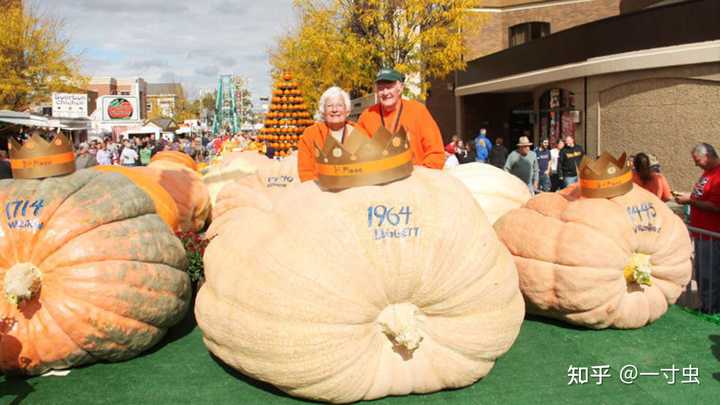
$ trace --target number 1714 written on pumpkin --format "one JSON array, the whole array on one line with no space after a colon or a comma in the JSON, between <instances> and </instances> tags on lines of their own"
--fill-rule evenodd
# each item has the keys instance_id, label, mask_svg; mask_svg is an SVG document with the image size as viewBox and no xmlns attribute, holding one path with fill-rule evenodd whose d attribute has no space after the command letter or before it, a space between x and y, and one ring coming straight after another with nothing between
<instances>
[{"instance_id":1,"label":"number 1714 written on pumpkin","mask_svg":"<svg viewBox=\"0 0 720 405\"><path fill-rule=\"evenodd\" d=\"M384 205L376 205L368 207L367 212L368 228L372 228L374 240L379 240L397 238L406 238L419 236L420 232L420 227L413 227L410 223L412 212L409 206L402 206L396 211L396 207L388 207Z\"/></svg>"},{"instance_id":2,"label":"number 1714 written on pumpkin","mask_svg":"<svg viewBox=\"0 0 720 405\"><path fill-rule=\"evenodd\" d=\"M8 226L9 229L20 229L33 230L33 231L41 229L43 225L38 218L42 209L45 205L44 200L39 199L37 200L16 200L7 202L4 208Z\"/></svg>"}]
</instances>

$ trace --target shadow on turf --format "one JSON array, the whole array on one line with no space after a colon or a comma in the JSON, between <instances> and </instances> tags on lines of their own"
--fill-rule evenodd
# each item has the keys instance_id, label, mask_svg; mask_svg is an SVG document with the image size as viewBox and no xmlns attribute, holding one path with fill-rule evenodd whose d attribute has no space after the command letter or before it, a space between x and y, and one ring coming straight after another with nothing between
<instances>
[{"instance_id":1,"label":"shadow on turf","mask_svg":"<svg viewBox=\"0 0 720 405\"><path fill-rule=\"evenodd\" d=\"M720 335L709 335L709 338L713 344L711 347L711 350L716 359L720 362ZM720 372L717 372L713 373L713 378L718 381L720 381Z\"/></svg>"},{"instance_id":2,"label":"shadow on turf","mask_svg":"<svg viewBox=\"0 0 720 405\"><path fill-rule=\"evenodd\" d=\"M213 354L209 353L210 357L227 373L237 379L242 381L247 384L271 394L274 395L291 399L307 403L321 403L319 402L293 397L289 395L270 384L260 381L251 378L242 374L225 363Z\"/></svg>"},{"instance_id":3,"label":"shadow on turf","mask_svg":"<svg viewBox=\"0 0 720 405\"><path fill-rule=\"evenodd\" d=\"M542 323L555 326L560 328L573 330L580 331L595 331L589 328L571 324L558 320L537 315L529 314L525 314L525 321L530 321Z\"/></svg>"},{"instance_id":4,"label":"shadow on turf","mask_svg":"<svg viewBox=\"0 0 720 405\"><path fill-rule=\"evenodd\" d=\"M5 402L7 396L16 396L8 403L11 405L21 404L34 389L23 377L13 377L5 376L5 381L0 382L0 402Z\"/></svg>"}]
</instances>

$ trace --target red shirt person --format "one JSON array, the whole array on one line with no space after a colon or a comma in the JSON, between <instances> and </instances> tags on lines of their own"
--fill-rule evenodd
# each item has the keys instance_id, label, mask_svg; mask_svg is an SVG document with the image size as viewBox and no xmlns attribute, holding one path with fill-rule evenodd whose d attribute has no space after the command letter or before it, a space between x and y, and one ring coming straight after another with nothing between
<instances>
[{"instance_id":1,"label":"red shirt person","mask_svg":"<svg viewBox=\"0 0 720 405\"><path fill-rule=\"evenodd\" d=\"M680 194L676 197L676 201L680 204L688 204L692 207L690 215L690 225L697 228L701 228L713 232L720 233L720 160L716 151L712 145L706 143L702 143L693 148L692 157L696 165L704 170L703 174L693 188L692 192Z\"/></svg>"},{"instance_id":2,"label":"red shirt person","mask_svg":"<svg viewBox=\"0 0 720 405\"><path fill-rule=\"evenodd\" d=\"M394 134L403 126L410 140L410 147L413 153L413 164L442 170L445 160L445 154L442 137L438 126L428 110L423 104L415 101L402 99L404 75L393 69L381 69L376 78L376 92L380 102L370 107L361 114L358 121L358 126L371 136L381 127L384 127Z\"/></svg>"}]
</instances>

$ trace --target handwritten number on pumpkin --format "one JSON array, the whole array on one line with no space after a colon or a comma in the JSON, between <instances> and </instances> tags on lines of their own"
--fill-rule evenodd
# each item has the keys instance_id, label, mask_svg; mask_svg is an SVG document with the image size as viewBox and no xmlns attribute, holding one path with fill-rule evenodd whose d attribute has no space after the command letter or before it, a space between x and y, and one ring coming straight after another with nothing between
<instances>
[{"instance_id":1,"label":"handwritten number on pumpkin","mask_svg":"<svg viewBox=\"0 0 720 405\"><path fill-rule=\"evenodd\" d=\"M394 212L395 208L391 207L389 208L383 205L374 206L368 207L368 227L372 227L375 222L375 218L377 218L377 226L381 227L386 221L391 225L396 226L400 224L403 215L405 218L405 225L408 225L411 213L410 206L405 206L401 207L398 213Z\"/></svg>"}]
</instances>

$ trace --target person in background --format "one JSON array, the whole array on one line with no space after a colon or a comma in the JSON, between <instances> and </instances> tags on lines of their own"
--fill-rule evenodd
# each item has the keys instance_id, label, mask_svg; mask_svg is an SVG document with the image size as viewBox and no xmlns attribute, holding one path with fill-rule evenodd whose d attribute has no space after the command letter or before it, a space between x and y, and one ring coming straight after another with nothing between
<instances>
[{"instance_id":1,"label":"person in background","mask_svg":"<svg viewBox=\"0 0 720 405\"><path fill-rule=\"evenodd\" d=\"M120 164L124 166L137 166L139 160L139 156L137 152L134 148L130 140L126 139L123 141L124 146L120 155Z\"/></svg>"},{"instance_id":2,"label":"person in background","mask_svg":"<svg viewBox=\"0 0 720 405\"><path fill-rule=\"evenodd\" d=\"M101 141L98 145L98 149L96 153L96 158L98 165L113 165L112 153L108 148L105 142Z\"/></svg>"},{"instance_id":3,"label":"person in background","mask_svg":"<svg viewBox=\"0 0 720 405\"><path fill-rule=\"evenodd\" d=\"M668 201L672 198L671 189L667 180L663 174L653 171L652 168L651 160L647 154L643 153L637 153L633 159L633 182L643 188L654 194L664 202Z\"/></svg>"},{"instance_id":4,"label":"person in background","mask_svg":"<svg viewBox=\"0 0 720 405\"><path fill-rule=\"evenodd\" d=\"M446 145L445 146L445 152L452 154L456 154L456 149L457 143L461 138L457 135L453 135L450 142Z\"/></svg>"},{"instance_id":5,"label":"person in background","mask_svg":"<svg viewBox=\"0 0 720 405\"><path fill-rule=\"evenodd\" d=\"M541 142L540 146L535 151L538 160L539 176L539 188L541 191L548 192L551 190L550 169L551 152L549 148L549 140L545 138Z\"/></svg>"},{"instance_id":6,"label":"person in background","mask_svg":"<svg viewBox=\"0 0 720 405\"><path fill-rule=\"evenodd\" d=\"M691 154L696 166L702 169L703 173L698 181L694 186L691 193L675 193L677 203L690 206L690 226L715 233L720 233L720 159L716 150L713 146L707 143L702 143L695 146ZM694 232L690 234L694 242L695 251L694 260L694 269L698 280L701 302L701 311L708 313L715 313L720 312L720 266L717 259L720 252L720 238L716 238Z\"/></svg>"},{"instance_id":7,"label":"person in background","mask_svg":"<svg viewBox=\"0 0 720 405\"><path fill-rule=\"evenodd\" d=\"M470 148L468 144L467 146L461 138L457 143L455 155L457 157L459 164L463 164L468 163L475 161L475 157Z\"/></svg>"},{"instance_id":8,"label":"person in background","mask_svg":"<svg viewBox=\"0 0 720 405\"><path fill-rule=\"evenodd\" d=\"M0 149L0 179L13 179L11 167L8 157L8 151Z\"/></svg>"},{"instance_id":9,"label":"person in background","mask_svg":"<svg viewBox=\"0 0 720 405\"><path fill-rule=\"evenodd\" d=\"M403 100L401 96L403 91L405 76L394 69L386 69L379 70L376 78L376 92L379 102L365 110L359 117L357 125L371 136L382 126L392 133L396 133L401 127L407 132L413 156L413 164L442 170L445 160L443 141L439 128L426 106L414 100Z\"/></svg>"},{"instance_id":10,"label":"person in background","mask_svg":"<svg viewBox=\"0 0 720 405\"><path fill-rule=\"evenodd\" d=\"M451 153L445 152L446 159L444 163L443 169L450 169L454 167L459 166L459 162L456 155Z\"/></svg>"},{"instance_id":11,"label":"person in background","mask_svg":"<svg viewBox=\"0 0 720 405\"><path fill-rule=\"evenodd\" d=\"M517 145L517 149L509 154L506 162L504 166L504 170L514 175L522 180L527 185L531 195L534 195L539 183L539 168L536 154L530 150L532 144L527 136L521 136Z\"/></svg>"},{"instance_id":12,"label":"person in background","mask_svg":"<svg viewBox=\"0 0 720 405\"><path fill-rule=\"evenodd\" d=\"M139 152L140 165L146 166L150 163L153 152L153 147L150 143L148 138L144 138L140 147Z\"/></svg>"},{"instance_id":13,"label":"person in background","mask_svg":"<svg viewBox=\"0 0 720 405\"><path fill-rule=\"evenodd\" d=\"M493 148L492 143L486 135L486 128L481 128L478 135L474 140L475 150L475 161L486 163Z\"/></svg>"},{"instance_id":14,"label":"person in background","mask_svg":"<svg viewBox=\"0 0 720 405\"><path fill-rule=\"evenodd\" d=\"M498 136L495 141L495 145L490 152L488 158L488 162L494 166L503 169L507 159L508 153L508 149L503 145L504 139Z\"/></svg>"},{"instance_id":15,"label":"person in background","mask_svg":"<svg viewBox=\"0 0 720 405\"><path fill-rule=\"evenodd\" d=\"M89 153L89 144L84 142L79 145L76 155L75 159L76 169L79 170L91 167L97 165L96 157Z\"/></svg>"},{"instance_id":16,"label":"person in background","mask_svg":"<svg viewBox=\"0 0 720 405\"><path fill-rule=\"evenodd\" d=\"M560 138L556 143L554 147L550 150L551 156L550 166L551 172L551 191L556 191L562 188L560 178L559 180L558 165L559 156L560 150L564 149L564 141Z\"/></svg>"},{"instance_id":17,"label":"person in background","mask_svg":"<svg viewBox=\"0 0 720 405\"><path fill-rule=\"evenodd\" d=\"M584 154L583 148L575 144L574 137L569 135L565 137L565 145L559 153L558 164L558 179L563 182L563 186L566 187L577 182L578 178L577 168L579 165Z\"/></svg>"}]
</instances>

